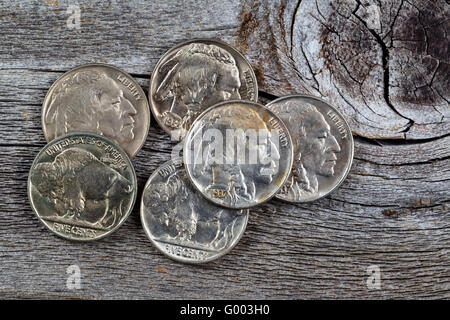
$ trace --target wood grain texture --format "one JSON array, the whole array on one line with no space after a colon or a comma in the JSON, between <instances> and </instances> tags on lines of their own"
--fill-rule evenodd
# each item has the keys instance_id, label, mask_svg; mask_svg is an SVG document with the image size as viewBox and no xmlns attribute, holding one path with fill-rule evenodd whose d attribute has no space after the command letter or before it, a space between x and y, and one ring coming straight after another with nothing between
<instances>
[{"instance_id":1,"label":"wood grain texture","mask_svg":"<svg viewBox=\"0 0 450 320\"><path fill-rule=\"evenodd\" d=\"M448 28L449 5L444 1L321 1L317 0L289 1L141 1L78 1L81 11L81 30L71 30L66 27L68 1L0 2L0 298L283 298L450 298L450 134ZM350 174L340 188L325 198L308 204L292 205L273 200L251 210L248 228L239 244L227 256L203 266L193 266L175 262L160 254L147 239L141 226L137 204L129 219L117 232L98 242L79 243L63 240L50 233L32 213L26 193L28 171L34 158L45 143L40 120L42 102L49 87L64 71L87 62L111 63L132 74L147 92L151 71L161 55L172 46L182 41L199 37L218 38L234 45L249 58L257 74L263 103L284 94L300 92L318 95L333 103L349 119L355 138L355 158ZM146 144L134 160L140 191L152 172L169 157L175 145L153 120ZM73 264L81 266L81 290L66 289L67 267ZM367 266L376 265L381 268L381 290L367 289ZM379 9L379 22L373 17Z\"/></svg>"}]
</instances>

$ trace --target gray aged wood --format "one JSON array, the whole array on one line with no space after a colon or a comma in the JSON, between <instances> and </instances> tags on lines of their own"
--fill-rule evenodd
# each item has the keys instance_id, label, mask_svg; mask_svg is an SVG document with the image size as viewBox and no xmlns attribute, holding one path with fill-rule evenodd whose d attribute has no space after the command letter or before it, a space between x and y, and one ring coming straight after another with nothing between
<instances>
[{"instance_id":1,"label":"gray aged wood","mask_svg":"<svg viewBox=\"0 0 450 320\"><path fill-rule=\"evenodd\" d=\"M114 1L110 2L78 0L81 11L81 29L68 29L66 22L70 15L66 10L73 1L0 1L0 213L0 298L406 298L450 298L450 195L449 20L450 6L444 1L391 1L243 1ZM26 181L31 162L45 143L40 122L41 107L46 91L61 74L71 68L87 62L111 63L132 74L146 91L152 69L161 55L174 44L197 37L218 38L236 46L249 58L257 73L262 103L283 94L299 92L319 95L335 104L348 118L355 137L355 161L349 176L339 189L325 198L308 204L294 205L273 201L251 210L248 228L242 240L230 254L206 266L192 266L174 262L161 255L147 239L140 224L137 206L127 222L112 236L93 243L74 243L56 237L42 226L32 212L26 194ZM154 121L145 145L134 161L140 189L157 166L168 159L174 144ZM67 267L74 264L81 268L81 290L71 290L66 287ZM380 290L367 288L368 267L374 265L381 269L381 286Z\"/></svg>"}]
</instances>

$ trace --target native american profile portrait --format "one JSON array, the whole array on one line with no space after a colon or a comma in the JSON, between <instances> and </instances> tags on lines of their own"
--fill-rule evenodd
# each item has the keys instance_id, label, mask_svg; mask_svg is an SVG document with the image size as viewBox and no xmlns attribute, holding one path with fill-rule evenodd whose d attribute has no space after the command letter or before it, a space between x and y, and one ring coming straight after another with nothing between
<instances>
[{"instance_id":1,"label":"native american profile portrait","mask_svg":"<svg viewBox=\"0 0 450 320\"><path fill-rule=\"evenodd\" d=\"M277 115L283 119L291 134L294 147L294 156L293 171L280 192L296 199L315 194L319 192L319 183L318 176L329 177L333 176L337 158L337 153L341 152L341 148L331 130L330 126L320 111L313 105L306 103L300 103L292 101L288 101L277 109Z\"/></svg>"},{"instance_id":2,"label":"native american profile portrait","mask_svg":"<svg viewBox=\"0 0 450 320\"><path fill-rule=\"evenodd\" d=\"M159 67L158 72L163 79L153 95L155 100L166 104L166 110L162 112L161 117L171 129L181 129L187 131L195 118L207 108L217 103L228 100L236 100L241 99L239 91L241 84L239 70L233 57L229 52L213 44L193 43L183 47L173 56L166 61Z\"/></svg>"},{"instance_id":3,"label":"native american profile portrait","mask_svg":"<svg viewBox=\"0 0 450 320\"><path fill-rule=\"evenodd\" d=\"M51 139L69 132L93 132L107 137L120 144L132 141L134 139L135 117L137 112L130 101L125 97L123 92L115 81L110 77L104 73L92 70L85 70L76 72L65 79L55 89L53 93L47 110L44 115L44 120L50 130L48 133Z\"/></svg>"}]
</instances>

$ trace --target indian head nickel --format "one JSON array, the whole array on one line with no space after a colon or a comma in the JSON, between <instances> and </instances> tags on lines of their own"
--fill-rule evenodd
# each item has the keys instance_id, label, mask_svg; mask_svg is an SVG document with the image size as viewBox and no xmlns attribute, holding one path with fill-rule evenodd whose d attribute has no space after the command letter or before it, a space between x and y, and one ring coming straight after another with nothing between
<instances>
[{"instance_id":1,"label":"indian head nickel","mask_svg":"<svg viewBox=\"0 0 450 320\"><path fill-rule=\"evenodd\" d=\"M186 137L183 152L185 166L189 177L193 184L206 198L219 205L230 208L246 208L254 206L269 200L279 189L287 179L291 170L293 159L293 149L288 130L280 119L268 109L256 103L245 101L226 101L218 104L208 109L196 119Z\"/></svg>"},{"instance_id":2,"label":"indian head nickel","mask_svg":"<svg viewBox=\"0 0 450 320\"><path fill-rule=\"evenodd\" d=\"M198 115L207 108L219 102L230 100L241 100L257 101L258 88L254 72L250 64L240 53L230 46L220 41L201 39L197 39L177 45L164 54L155 67L152 76L149 92L149 99L152 112L159 125L176 140L182 140L185 136L191 125Z\"/></svg>"},{"instance_id":3,"label":"indian head nickel","mask_svg":"<svg viewBox=\"0 0 450 320\"><path fill-rule=\"evenodd\" d=\"M294 147L294 164L289 178L276 197L290 202L307 202L323 197L337 188L347 176L353 160L354 147L352 134L348 124L340 113L328 103L318 98L305 95L290 95L275 100L268 104L267 108L280 117L289 129Z\"/></svg>"},{"instance_id":4,"label":"indian head nickel","mask_svg":"<svg viewBox=\"0 0 450 320\"><path fill-rule=\"evenodd\" d=\"M145 232L153 244L162 252L169 257L181 262L198 263L207 262L220 257L228 252L237 244L244 232L248 218L248 210L237 210L218 207L204 198L191 184L188 178L181 158L176 158L161 165L150 177L144 189L141 202L141 219Z\"/></svg>"},{"instance_id":5,"label":"indian head nickel","mask_svg":"<svg viewBox=\"0 0 450 320\"><path fill-rule=\"evenodd\" d=\"M118 68L104 64L87 64L71 70L58 79L49 90L44 100L42 114L42 123L45 137L48 142L59 136L69 132L93 132L104 136L112 140L123 148L130 157L134 157L143 145L147 136L150 124L150 113L147 99L141 87L126 73Z\"/></svg>"},{"instance_id":6,"label":"indian head nickel","mask_svg":"<svg viewBox=\"0 0 450 320\"><path fill-rule=\"evenodd\" d=\"M28 195L33 209L41 222L52 231L63 238L74 240L95 240L103 237L113 232L127 219L134 205L137 189L135 171L126 153L109 139L93 133L70 133L53 140L42 149L32 164L28 179Z\"/></svg>"}]
</instances>

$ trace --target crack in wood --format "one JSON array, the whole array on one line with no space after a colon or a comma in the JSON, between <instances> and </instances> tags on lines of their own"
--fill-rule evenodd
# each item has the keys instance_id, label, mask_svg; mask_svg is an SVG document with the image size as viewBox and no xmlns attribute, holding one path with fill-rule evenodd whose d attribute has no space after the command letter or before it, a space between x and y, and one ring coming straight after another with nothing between
<instances>
[{"instance_id":1,"label":"crack in wood","mask_svg":"<svg viewBox=\"0 0 450 320\"><path fill-rule=\"evenodd\" d=\"M384 98L387 105L397 114L406 119L410 121L405 128L401 132L405 134L406 138L406 134L410 129L414 123L414 120L403 115L398 111L390 101L389 92L390 83L389 80L389 57L390 53L388 48L378 33L367 25L367 22L362 19L357 13L358 9L362 5L360 0L355 0L358 4L352 14L360 20L360 21L374 37L379 45L382 51L382 61L384 73L383 77L384 81Z\"/></svg>"}]
</instances>

